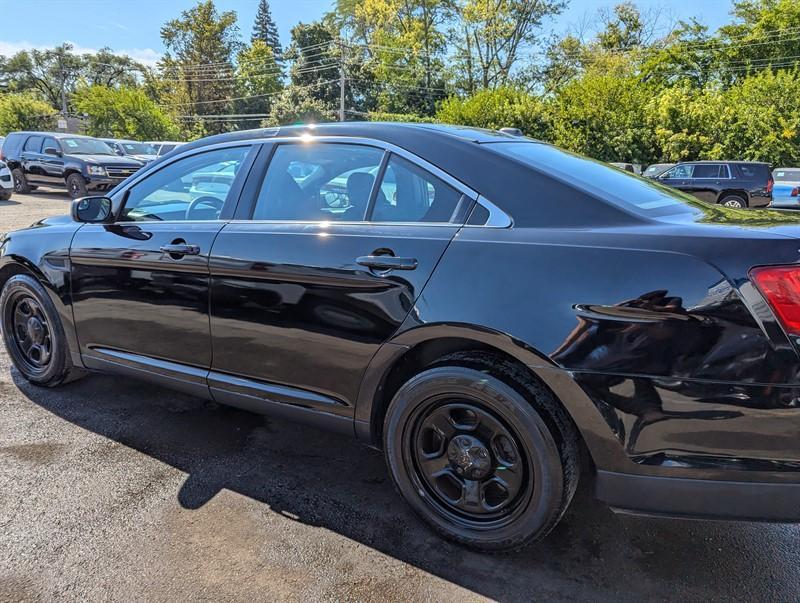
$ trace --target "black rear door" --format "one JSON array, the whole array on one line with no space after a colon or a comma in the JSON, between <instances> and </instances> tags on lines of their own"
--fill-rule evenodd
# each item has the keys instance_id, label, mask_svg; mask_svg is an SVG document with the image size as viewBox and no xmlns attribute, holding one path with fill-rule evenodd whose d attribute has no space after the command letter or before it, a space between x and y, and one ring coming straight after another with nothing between
<instances>
[{"instance_id":1,"label":"black rear door","mask_svg":"<svg viewBox=\"0 0 800 603\"><path fill-rule=\"evenodd\" d=\"M115 195L115 201L126 198L119 219L114 225L86 224L75 234L71 250L73 309L82 354L87 366L109 370L145 371L184 383L184 389L200 394L207 393L205 378L211 359L209 324L209 254L214 240L225 222L226 213L232 214L246 172L252 160L254 149L248 144L198 152L181 157L144 176ZM236 177L225 187L206 188L205 182L209 173L234 171Z\"/></svg>"},{"instance_id":2,"label":"black rear door","mask_svg":"<svg viewBox=\"0 0 800 603\"><path fill-rule=\"evenodd\" d=\"M214 396L223 402L255 408L282 404L351 418L361 377L374 353L402 323L460 225L472 201L443 174L436 175L375 145L316 142L277 144L265 178L252 178L242 199L250 199L251 208L225 227L215 241L211 259L211 326L213 342L213 361L209 381Z\"/></svg>"}]
</instances>

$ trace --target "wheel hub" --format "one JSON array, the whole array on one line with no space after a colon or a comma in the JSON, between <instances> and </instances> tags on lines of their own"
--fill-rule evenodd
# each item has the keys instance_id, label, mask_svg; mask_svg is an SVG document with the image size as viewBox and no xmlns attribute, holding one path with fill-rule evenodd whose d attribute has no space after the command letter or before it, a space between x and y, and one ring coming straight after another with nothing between
<instances>
[{"instance_id":1,"label":"wheel hub","mask_svg":"<svg viewBox=\"0 0 800 603\"><path fill-rule=\"evenodd\" d=\"M27 322L26 328L28 337L36 344L40 344L44 341L45 330L40 320L36 317L31 317Z\"/></svg>"},{"instance_id":2,"label":"wheel hub","mask_svg":"<svg viewBox=\"0 0 800 603\"><path fill-rule=\"evenodd\" d=\"M488 448L478 438L468 435L459 435L450 441L447 451L447 456L451 466L459 475L472 480L482 480L492 472L492 463Z\"/></svg>"}]
</instances>

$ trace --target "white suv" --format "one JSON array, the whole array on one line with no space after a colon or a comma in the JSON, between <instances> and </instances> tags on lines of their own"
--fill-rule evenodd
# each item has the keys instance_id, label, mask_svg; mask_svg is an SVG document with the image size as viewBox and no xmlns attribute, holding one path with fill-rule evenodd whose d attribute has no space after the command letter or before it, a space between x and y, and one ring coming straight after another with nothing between
<instances>
[{"instance_id":1,"label":"white suv","mask_svg":"<svg viewBox=\"0 0 800 603\"><path fill-rule=\"evenodd\" d=\"M0 161L0 200L7 200L11 198L11 195L14 189L14 181L10 170L4 161Z\"/></svg>"}]
</instances>

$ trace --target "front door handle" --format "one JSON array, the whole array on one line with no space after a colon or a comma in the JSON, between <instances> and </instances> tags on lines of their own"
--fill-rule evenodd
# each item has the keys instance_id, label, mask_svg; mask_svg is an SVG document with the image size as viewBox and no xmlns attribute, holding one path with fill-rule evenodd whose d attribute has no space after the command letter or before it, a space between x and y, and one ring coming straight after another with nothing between
<instances>
[{"instance_id":1,"label":"front door handle","mask_svg":"<svg viewBox=\"0 0 800 603\"><path fill-rule=\"evenodd\" d=\"M200 255L200 248L198 245L186 244L177 244L173 243L173 244L164 245L160 247L160 251L174 256L196 255Z\"/></svg>"},{"instance_id":2,"label":"front door handle","mask_svg":"<svg viewBox=\"0 0 800 603\"><path fill-rule=\"evenodd\" d=\"M374 270L413 270L417 268L418 262L416 258L398 257L387 255L369 255L356 258L356 263Z\"/></svg>"}]
</instances>

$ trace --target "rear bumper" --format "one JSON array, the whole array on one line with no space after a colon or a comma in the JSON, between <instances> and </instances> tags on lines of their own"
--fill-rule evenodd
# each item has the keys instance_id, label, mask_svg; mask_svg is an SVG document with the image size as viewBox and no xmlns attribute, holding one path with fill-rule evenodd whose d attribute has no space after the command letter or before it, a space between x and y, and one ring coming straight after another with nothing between
<instances>
[{"instance_id":1,"label":"rear bumper","mask_svg":"<svg viewBox=\"0 0 800 603\"><path fill-rule=\"evenodd\" d=\"M625 474L599 470L596 483L596 497L616 510L629 513L689 518L800 523L800 483L777 483L724 481Z\"/></svg>"}]
</instances>

